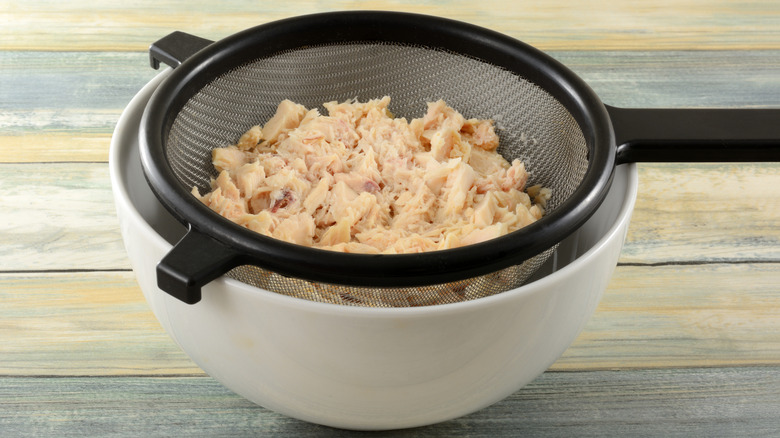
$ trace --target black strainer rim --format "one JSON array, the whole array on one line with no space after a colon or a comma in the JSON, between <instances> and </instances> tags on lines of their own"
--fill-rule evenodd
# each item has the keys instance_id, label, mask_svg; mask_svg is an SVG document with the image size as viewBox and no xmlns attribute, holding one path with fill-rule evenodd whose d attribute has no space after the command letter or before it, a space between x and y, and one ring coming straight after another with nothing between
<instances>
[{"instance_id":1,"label":"black strainer rim","mask_svg":"<svg viewBox=\"0 0 780 438\"><path fill-rule=\"evenodd\" d=\"M158 285L169 293L191 303L199 300L201 286L236 266L250 264L284 275L312 281L367 287L408 287L450 282L482 275L518 264L552 247L580 227L595 211L603 200L612 181L615 162L615 140L609 116L605 107L588 85L569 69L545 53L506 35L470 24L443 18L409 13L376 11L351 11L307 15L276 21L245 30L209 45L182 62L154 93L144 112L139 139L144 174L152 190L163 205L176 219L190 228L188 234L167 259L182 257L190 260L170 263L174 265L189 264L196 278L165 266L165 258L158 268ZM386 42L434 48L462 54L503 68L544 89L568 110L579 125L588 148L588 168L578 188L554 210L532 224L501 237L465 247L413 254L349 254L296 245L258 234L224 218L193 197L190 190L177 179L165 156L165 141L177 113L196 92L219 75L251 60L310 45L341 44L349 42Z\"/></svg>"}]
</instances>

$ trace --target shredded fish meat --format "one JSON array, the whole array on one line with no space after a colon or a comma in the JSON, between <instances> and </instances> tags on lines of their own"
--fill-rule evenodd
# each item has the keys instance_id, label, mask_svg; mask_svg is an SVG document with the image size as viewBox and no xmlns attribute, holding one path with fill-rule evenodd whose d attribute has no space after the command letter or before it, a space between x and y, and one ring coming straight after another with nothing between
<instances>
[{"instance_id":1,"label":"shredded fish meat","mask_svg":"<svg viewBox=\"0 0 780 438\"><path fill-rule=\"evenodd\" d=\"M517 230L541 218L552 191L538 186L526 187L528 176L523 163L516 159L510 163L496 151L499 141L492 119L467 119L443 101L429 102L425 116L409 120L393 116L389 110L390 96L379 99L323 103L327 115L288 100L280 102L274 116L262 126L254 126L241 136L236 144L214 149L211 160L219 175L211 181L211 192L201 195L196 187L191 193L214 211L236 223L262 234L296 244L336 251L359 253L410 253L459 247L485 241Z\"/></svg>"}]
</instances>

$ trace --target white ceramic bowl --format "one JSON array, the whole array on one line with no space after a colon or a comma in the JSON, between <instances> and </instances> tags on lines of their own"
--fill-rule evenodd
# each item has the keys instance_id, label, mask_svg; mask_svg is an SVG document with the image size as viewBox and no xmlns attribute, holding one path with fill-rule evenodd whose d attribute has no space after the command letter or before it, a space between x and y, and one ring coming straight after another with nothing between
<instances>
[{"instance_id":1,"label":"white ceramic bowl","mask_svg":"<svg viewBox=\"0 0 780 438\"><path fill-rule=\"evenodd\" d=\"M359 308L312 302L265 291L223 276L203 288L203 301L189 306L156 288L155 266L185 231L156 200L143 177L138 152L138 130L143 107L168 70L157 76L132 100L119 121L110 148L110 171L117 211L127 252L143 293L161 325L198 366L228 388L261 406L302 420L340 428L380 430L426 425L465 415L502 400L544 372L573 341L595 309L618 261L637 193L637 173L634 165L619 166L607 199L592 219L565 242L532 282L514 290L469 302L416 308L390 309Z\"/></svg>"}]
</instances>

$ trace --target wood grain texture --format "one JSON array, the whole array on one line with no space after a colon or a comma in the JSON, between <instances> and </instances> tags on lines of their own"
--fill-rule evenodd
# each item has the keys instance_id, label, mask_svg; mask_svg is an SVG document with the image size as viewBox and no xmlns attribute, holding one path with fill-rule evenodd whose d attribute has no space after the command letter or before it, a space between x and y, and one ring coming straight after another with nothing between
<instances>
[{"instance_id":1,"label":"wood grain texture","mask_svg":"<svg viewBox=\"0 0 780 438\"><path fill-rule=\"evenodd\" d=\"M0 210L4 219L0 224L0 266L3 271L32 271L80 269L128 269L129 265L122 241L110 186L108 167L105 163L31 163L27 164L0 165Z\"/></svg>"},{"instance_id":2,"label":"wood grain texture","mask_svg":"<svg viewBox=\"0 0 780 438\"><path fill-rule=\"evenodd\" d=\"M759 365L780 365L780 264L707 264L652 267L622 266L618 268L593 317L572 346L550 369L560 371L615 369L672 368ZM65 272L53 273L0 274L0 301L4 304L0 323L0 376L34 376L189 375L202 373L164 333L147 306L131 272Z\"/></svg>"},{"instance_id":3,"label":"wood grain texture","mask_svg":"<svg viewBox=\"0 0 780 438\"><path fill-rule=\"evenodd\" d=\"M614 106L648 108L685 107L778 107L780 100L780 76L776 73L780 67L780 52L772 50L755 50L635 51L563 51L551 51L550 54L576 73L594 90L603 102Z\"/></svg>"},{"instance_id":4,"label":"wood grain texture","mask_svg":"<svg viewBox=\"0 0 780 438\"><path fill-rule=\"evenodd\" d=\"M26 52L0 52L0 153L1 162L107 161L111 135L122 111L131 99L157 72L148 67L148 53Z\"/></svg>"},{"instance_id":5,"label":"wood grain texture","mask_svg":"<svg viewBox=\"0 0 780 438\"><path fill-rule=\"evenodd\" d=\"M0 52L0 130L0 159L5 162L79 161L106 161L112 131L121 112L136 92L157 73L148 66L148 55L143 52L118 53L114 52ZM780 100L780 51L768 51L620 52L590 51L586 52L556 51L550 53L581 76L607 104L630 107L757 107L776 106Z\"/></svg>"},{"instance_id":6,"label":"wood grain texture","mask_svg":"<svg viewBox=\"0 0 780 438\"><path fill-rule=\"evenodd\" d=\"M243 29L270 21L297 15L337 10L364 9L381 9L431 14L467 21L509 34L545 49L609 50L624 49L661 50L733 49L780 49L780 33L776 25L780 15L780 4L771 0L747 2L728 0L660 0L649 3L641 0L589 1L586 7L579 7L566 0L539 2L499 0L469 1L465 0L323 1L295 0L259 3L248 0L225 2L195 1L183 2L174 0L126 2L113 0L96 3L82 0L63 2L40 0L4 0L0 13L0 50L100 51L104 50L143 51L151 41L176 29L212 39L221 38Z\"/></svg>"},{"instance_id":7,"label":"wood grain texture","mask_svg":"<svg viewBox=\"0 0 780 438\"><path fill-rule=\"evenodd\" d=\"M207 376L166 335L149 310L129 268L115 216L106 161L114 124L133 95L157 73L148 66L148 44L177 29L215 40L255 25L301 14L344 9L380 9L426 13L462 20L503 32L546 51L580 75L607 104L629 107L779 107L780 95L780 2L773 0L598 0L581 3L567 1L446 0L292 0L280 2L179 0L103 1L0 0L0 436L365 436L299 422L268 411L238 397ZM641 164L639 197L621 260L596 312L569 350L540 378L502 402L470 416L430 427L371 435L412 437L435 436L636 436L689 437L780 436L780 230L780 164Z\"/></svg>"},{"instance_id":8,"label":"wood grain texture","mask_svg":"<svg viewBox=\"0 0 780 438\"><path fill-rule=\"evenodd\" d=\"M634 211L626 244L621 255L621 263L633 263L646 264L674 262L750 262L755 261L780 262L780 163L755 164L657 164L640 166L640 191ZM778 273L778 287L780 287L780 273Z\"/></svg>"},{"instance_id":9,"label":"wood grain texture","mask_svg":"<svg viewBox=\"0 0 780 438\"><path fill-rule=\"evenodd\" d=\"M162 330L146 304L131 272L77 272L73 273L25 274L0 274L0 302L4 303L0 322L0 375L175 375L204 374L178 348Z\"/></svg>"},{"instance_id":10,"label":"wood grain texture","mask_svg":"<svg viewBox=\"0 0 780 438\"><path fill-rule=\"evenodd\" d=\"M0 427L8 436L21 437L142 436L146 437L191 436L365 437L494 437L498 436L579 437L629 436L634 437L775 437L780 429L780 371L776 368L656 370L628 372L546 373L505 400L465 417L426 427L375 433L338 430L302 422L267 410L242 399L209 377L168 378L0 378Z\"/></svg>"},{"instance_id":11,"label":"wood grain texture","mask_svg":"<svg viewBox=\"0 0 780 438\"><path fill-rule=\"evenodd\" d=\"M44 129L31 129L36 134L0 135L0 156L4 157L6 163L13 162L35 163L46 162L106 162L108 158L109 148L111 140L110 134L79 133L76 129L70 132L65 132L54 130L48 132ZM119 116L113 113L110 118L114 123Z\"/></svg>"},{"instance_id":12,"label":"wood grain texture","mask_svg":"<svg viewBox=\"0 0 780 438\"><path fill-rule=\"evenodd\" d=\"M555 370L666 368L707 366L780 365L780 263L762 264L730 264L676 265L649 267L623 266L618 267L593 316L575 342L553 366Z\"/></svg>"},{"instance_id":13,"label":"wood grain texture","mask_svg":"<svg viewBox=\"0 0 780 438\"><path fill-rule=\"evenodd\" d=\"M620 263L641 264L708 262L780 262L780 229L777 225L780 209L780 164L696 164L692 165L650 164L640 166L640 192ZM0 271L38 271L84 269L112 270L130 268L122 243L112 197L107 164L101 163L67 163L34 163L0 164L0 207L3 217L0 227Z\"/></svg>"}]
</instances>

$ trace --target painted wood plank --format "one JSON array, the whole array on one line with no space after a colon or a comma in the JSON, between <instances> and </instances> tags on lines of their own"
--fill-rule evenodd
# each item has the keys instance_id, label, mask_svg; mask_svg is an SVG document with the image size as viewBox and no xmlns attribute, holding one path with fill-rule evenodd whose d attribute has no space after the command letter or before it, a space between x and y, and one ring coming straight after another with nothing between
<instances>
[{"instance_id":1,"label":"painted wood plank","mask_svg":"<svg viewBox=\"0 0 780 438\"><path fill-rule=\"evenodd\" d=\"M0 135L0 156L5 163L77 162L107 162L111 138L111 134L103 134L79 133L77 128L71 132L63 132L39 130L37 134ZM119 116L113 113L110 118L114 124Z\"/></svg>"},{"instance_id":2,"label":"painted wood plank","mask_svg":"<svg viewBox=\"0 0 780 438\"><path fill-rule=\"evenodd\" d=\"M706 261L780 261L780 163L760 164L664 164L642 165L640 169L640 191L634 211L626 244L621 255L621 263L650 263Z\"/></svg>"},{"instance_id":3,"label":"painted wood plank","mask_svg":"<svg viewBox=\"0 0 780 438\"><path fill-rule=\"evenodd\" d=\"M775 437L780 429L780 367L761 367L607 372L547 373L501 402L465 417L425 427L381 433L344 431L302 422L259 407L232 393L209 377L171 378L0 378L0 425L7 436L54 436L63 437L102 436L194 436L365 437L369 436L416 437L510 437L523 436L546 437L592 437L615 436L650 437Z\"/></svg>"},{"instance_id":4,"label":"painted wood plank","mask_svg":"<svg viewBox=\"0 0 780 438\"><path fill-rule=\"evenodd\" d=\"M110 137L120 113L132 97L156 72L149 67L147 53L87 52L0 52L0 161L8 162L43 161L106 161ZM780 51L612 52L577 52L565 51L550 53L584 78L604 101L613 105L632 107L742 107L777 106L780 101Z\"/></svg>"},{"instance_id":5,"label":"painted wood plank","mask_svg":"<svg viewBox=\"0 0 780 438\"><path fill-rule=\"evenodd\" d=\"M128 269L129 265L122 241L110 186L108 167L105 163L32 163L28 164L0 165L0 209L2 217L0 224L0 270L7 271L87 269Z\"/></svg>"},{"instance_id":6,"label":"painted wood plank","mask_svg":"<svg viewBox=\"0 0 780 438\"><path fill-rule=\"evenodd\" d=\"M100 52L0 52L0 136L0 162L107 161L111 136L121 112L137 91L157 73L148 66L148 54L142 52L132 53Z\"/></svg>"},{"instance_id":7,"label":"painted wood plank","mask_svg":"<svg viewBox=\"0 0 780 438\"><path fill-rule=\"evenodd\" d=\"M0 375L174 375L203 374L162 330L146 303L131 272L76 272L72 273L26 274L0 274L0 300L3 304L0 321Z\"/></svg>"},{"instance_id":8,"label":"painted wood plank","mask_svg":"<svg viewBox=\"0 0 780 438\"><path fill-rule=\"evenodd\" d=\"M572 346L550 369L559 371L650 368L780 365L780 264L738 264L649 267L623 266L618 268L595 314ZM0 376L34 376L189 375L202 373L164 333L147 306L131 272L67 272L57 273L0 274L0 302L4 303L0 322Z\"/></svg>"},{"instance_id":9,"label":"painted wood plank","mask_svg":"<svg viewBox=\"0 0 780 438\"><path fill-rule=\"evenodd\" d=\"M0 92L4 97L0 103L0 109L6 110L27 111L46 109L62 111L63 109L96 111L107 110L115 111L124 107L135 93L157 73L149 64L149 53L143 50L136 52L124 53L111 51L93 52L0 51Z\"/></svg>"},{"instance_id":10,"label":"painted wood plank","mask_svg":"<svg viewBox=\"0 0 780 438\"><path fill-rule=\"evenodd\" d=\"M143 436L279 434L283 436L342 435L340 431L295 422L251 405L204 376L158 327L128 270L113 212L105 160L110 132L125 103L155 73L146 66L148 44L175 29L217 39L256 24L303 13L350 8L395 9L449 16L495 29L550 51L584 77L607 103L625 106L776 106L779 100L780 4L775 1L703 0L615 1L599 0L580 7L564 0L534 3L493 0L476 3L463 0L289 2L213 1L69 2L0 0L0 164L0 229L0 408L0 431L3 436L139 435ZM404 432L405 436L573 436L776 436L780 427L778 284L777 185L778 166L749 164L724 167L641 165L642 190L624 255L596 315L553 370L507 401L462 420Z\"/></svg>"},{"instance_id":11,"label":"painted wood plank","mask_svg":"<svg viewBox=\"0 0 780 438\"><path fill-rule=\"evenodd\" d=\"M554 51L549 53L571 69L591 86L604 103L616 106L644 108L685 107L780 107L780 75L776 74L780 66L780 53L771 50L763 51L698 51Z\"/></svg>"},{"instance_id":12,"label":"painted wood plank","mask_svg":"<svg viewBox=\"0 0 780 438\"><path fill-rule=\"evenodd\" d=\"M620 263L651 264L677 262L780 261L780 228L776 225L780 212L780 164L684 165L653 164L640 166L640 192ZM100 163L24 163L20 164L0 164L0 271L35 271L81 269L126 269L130 268L122 242L112 196L107 165Z\"/></svg>"},{"instance_id":13,"label":"painted wood plank","mask_svg":"<svg viewBox=\"0 0 780 438\"><path fill-rule=\"evenodd\" d=\"M780 263L760 264L719 264L658 266L652 267L622 266L618 267L593 316L575 342L553 366L555 370L654 368L780 364Z\"/></svg>"},{"instance_id":14,"label":"painted wood plank","mask_svg":"<svg viewBox=\"0 0 780 438\"><path fill-rule=\"evenodd\" d=\"M564 0L529 3L504 0L487 0L476 2L464 0L368 1L343 0L327 2L296 0L258 4L249 0L226 2L164 0L131 2L107 1L97 3L84 1L54 2L43 0L6 1L0 12L0 50L54 50L59 51L144 50L151 41L175 30L189 31L211 39L224 37L240 30L270 21L301 14L348 9L383 9L432 14L470 22L504 32L545 49L609 50L622 49L660 50L733 49L780 49L780 34L776 25L780 10L777 2L770 0L747 2L735 0L660 0L649 3L639 0L600 0L581 5Z\"/></svg>"}]
</instances>

